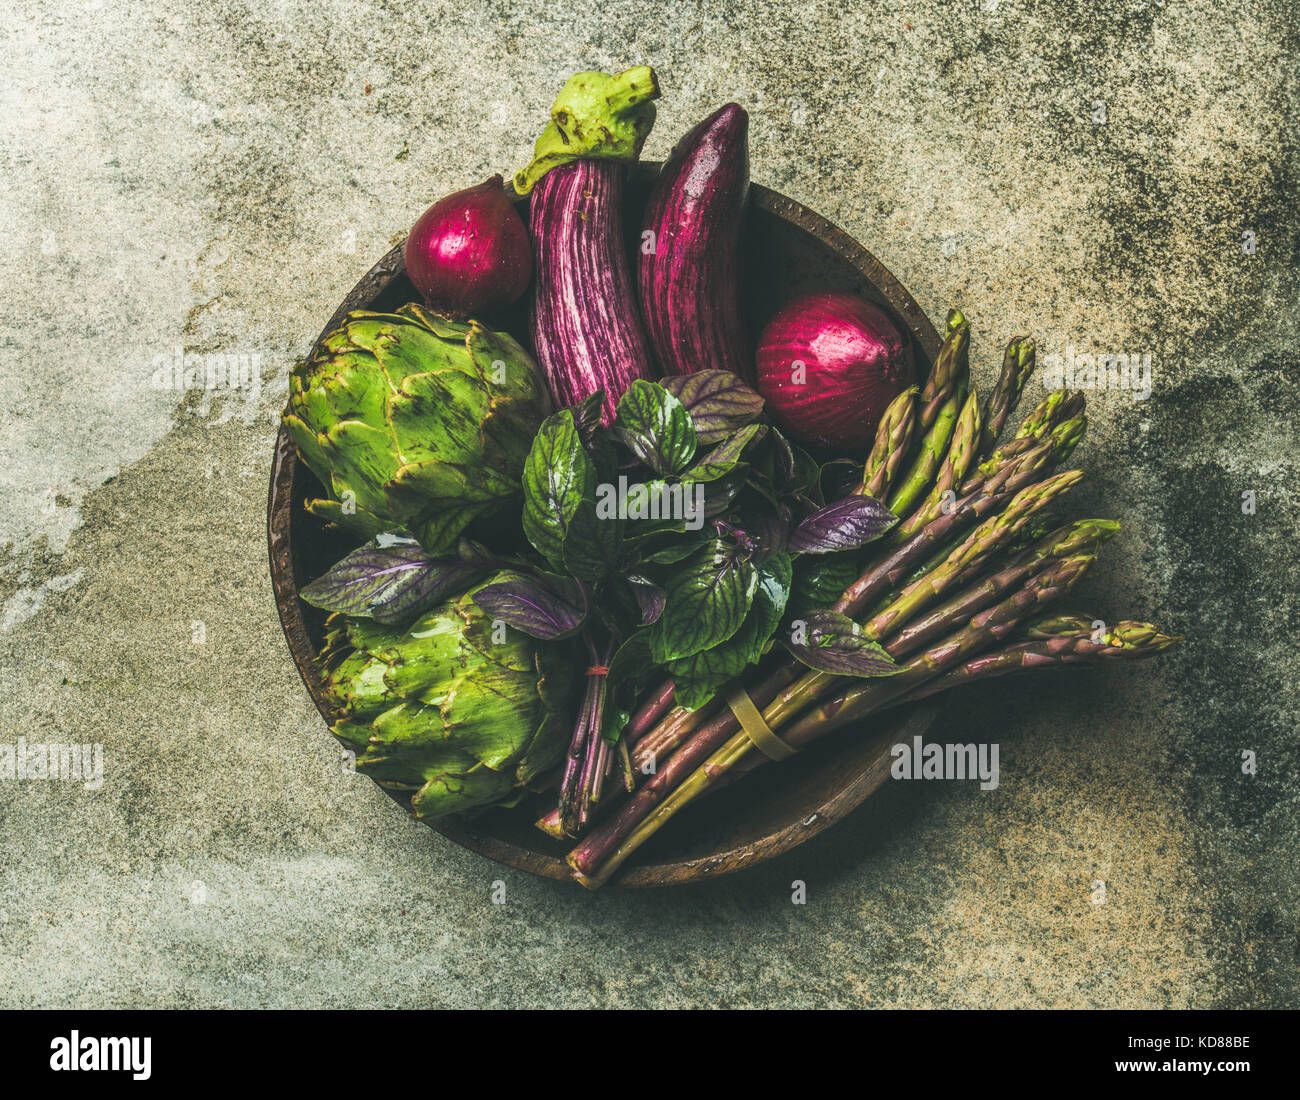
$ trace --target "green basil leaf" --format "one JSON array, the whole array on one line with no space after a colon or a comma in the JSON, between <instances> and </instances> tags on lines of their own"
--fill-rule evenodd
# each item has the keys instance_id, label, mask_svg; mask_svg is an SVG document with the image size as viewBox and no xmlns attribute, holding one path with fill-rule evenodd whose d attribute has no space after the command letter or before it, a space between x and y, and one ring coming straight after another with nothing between
<instances>
[{"instance_id":1,"label":"green basil leaf","mask_svg":"<svg viewBox=\"0 0 1300 1100\"><path fill-rule=\"evenodd\" d=\"M608 501L602 501L598 510L601 515L611 512L615 496L619 496L629 524L624 531L629 540L641 540L655 535L687 533L688 528L687 512L689 508L691 530L700 530L707 515L707 493L702 506L698 502L696 486L685 482L670 484L662 479L624 484L625 479L620 477L618 486L610 486L617 493L611 493Z\"/></svg>"},{"instance_id":2,"label":"green basil leaf","mask_svg":"<svg viewBox=\"0 0 1300 1100\"><path fill-rule=\"evenodd\" d=\"M699 542L689 542L684 544L675 544L661 549L645 556L642 560L647 563L656 564L674 564L688 557L698 549Z\"/></svg>"},{"instance_id":3,"label":"green basil leaf","mask_svg":"<svg viewBox=\"0 0 1300 1100\"><path fill-rule=\"evenodd\" d=\"M595 494L596 472L583 446L571 410L565 409L549 417L540 427L525 462L522 478L524 491L522 522L525 535L541 555L557 570L564 569L564 544L570 528L583 502Z\"/></svg>"},{"instance_id":4,"label":"green basil leaf","mask_svg":"<svg viewBox=\"0 0 1300 1100\"><path fill-rule=\"evenodd\" d=\"M768 429L766 425L752 424L739 430L710 451L702 461L683 474L683 480L700 482L715 481L736 471L740 465L743 453L749 445L763 438Z\"/></svg>"},{"instance_id":5,"label":"green basil leaf","mask_svg":"<svg viewBox=\"0 0 1300 1100\"><path fill-rule=\"evenodd\" d=\"M750 562L734 560L730 546L716 540L707 544L667 581L665 610L649 634L652 655L657 663L688 657L726 641L739 629L750 609L758 582L758 572Z\"/></svg>"},{"instance_id":6,"label":"green basil leaf","mask_svg":"<svg viewBox=\"0 0 1300 1100\"><path fill-rule=\"evenodd\" d=\"M623 543L624 521L617 516L605 517L592 500L583 500L573 518L563 544L564 565L570 574L590 584L597 584L618 567Z\"/></svg>"},{"instance_id":7,"label":"green basil leaf","mask_svg":"<svg viewBox=\"0 0 1300 1100\"><path fill-rule=\"evenodd\" d=\"M617 435L639 460L661 475L678 474L694 456L697 444L695 429L690 417L682 403L661 386L638 378L633 382L618 403L614 427Z\"/></svg>"},{"instance_id":8,"label":"green basil leaf","mask_svg":"<svg viewBox=\"0 0 1300 1100\"><path fill-rule=\"evenodd\" d=\"M790 590L792 575L791 557L787 554L774 554L758 567L758 582L753 602L741 628L726 642L689 657L669 662L665 668L676 682L675 701L687 709L696 709L713 696L722 685L743 673L746 668L759 660L782 618Z\"/></svg>"},{"instance_id":9,"label":"green basil leaf","mask_svg":"<svg viewBox=\"0 0 1300 1100\"><path fill-rule=\"evenodd\" d=\"M800 615L813 610L829 608L837 602L843 593L860 575L855 553L850 552L837 554L806 556L800 558L795 568L795 578L789 603L793 614Z\"/></svg>"}]
</instances>

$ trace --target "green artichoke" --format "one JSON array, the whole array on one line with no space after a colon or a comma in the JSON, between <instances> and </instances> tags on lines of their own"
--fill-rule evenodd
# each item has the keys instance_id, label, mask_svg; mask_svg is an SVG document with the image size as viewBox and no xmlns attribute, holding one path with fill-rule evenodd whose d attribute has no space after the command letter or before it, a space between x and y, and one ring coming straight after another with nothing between
<instances>
[{"instance_id":1,"label":"green artichoke","mask_svg":"<svg viewBox=\"0 0 1300 1100\"><path fill-rule=\"evenodd\" d=\"M307 510L366 538L401 527L410 531L432 555L448 550L468 523L521 496L521 471L539 425L552 408L537 366L527 352L508 334L491 332L476 322L459 323L410 303L391 314L351 312L291 374L289 403L283 419L305 462L326 486L333 499L308 501Z\"/></svg>"},{"instance_id":2,"label":"green artichoke","mask_svg":"<svg viewBox=\"0 0 1300 1100\"><path fill-rule=\"evenodd\" d=\"M489 618L467 593L424 614L405 630L380 625L370 620L331 616L321 657L327 695L339 714L331 732L356 754L356 768L389 789L412 791L411 807L416 817L427 820L492 804L510 804L522 794L521 788L560 763L568 738L561 716L572 680L553 646L536 646L527 636Z\"/></svg>"}]
</instances>

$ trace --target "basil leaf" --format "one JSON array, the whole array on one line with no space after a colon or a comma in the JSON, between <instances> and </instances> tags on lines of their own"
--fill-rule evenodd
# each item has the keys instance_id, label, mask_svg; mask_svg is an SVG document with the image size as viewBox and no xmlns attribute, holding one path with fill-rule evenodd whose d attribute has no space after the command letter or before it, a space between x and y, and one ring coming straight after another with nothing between
<instances>
[{"instance_id":1,"label":"basil leaf","mask_svg":"<svg viewBox=\"0 0 1300 1100\"><path fill-rule=\"evenodd\" d=\"M348 554L319 578L300 590L299 595L308 603L327 611L370 618L388 626L411 619L451 595L463 591L492 564L488 560L459 558L431 558L414 539L395 535L381 535Z\"/></svg>"},{"instance_id":2,"label":"basil leaf","mask_svg":"<svg viewBox=\"0 0 1300 1100\"><path fill-rule=\"evenodd\" d=\"M524 533L535 548L556 570L563 569L563 553L565 538L582 502L594 496L596 480L595 470L581 442L572 410L566 409L550 416L540 427L525 462L522 476L524 495L522 518Z\"/></svg>"},{"instance_id":3,"label":"basil leaf","mask_svg":"<svg viewBox=\"0 0 1300 1100\"><path fill-rule=\"evenodd\" d=\"M819 505L825 503L827 499L836 500L853 493L862 480L862 463L847 459L833 459L820 467L810 484L799 491L808 493Z\"/></svg>"},{"instance_id":4,"label":"basil leaf","mask_svg":"<svg viewBox=\"0 0 1300 1100\"><path fill-rule=\"evenodd\" d=\"M753 603L740 629L726 642L690 657L670 662L665 667L676 683L675 698L677 704L688 709L696 709L710 698L722 685L740 675L746 668L759 660L782 617L790 591L792 569L790 555L776 554L758 567L758 581Z\"/></svg>"},{"instance_id":5,"label":"basil leaf","mask_svg":"<svg viewBox=\"0 0 1300 1100\"><path fill-rule=\"evenodd\" d=\"M694 711L707 704L716 697L718 689L729 677L719 680L709 677L698 679L692 679L682 675L674 674L674 704L686 710Z\"/></svg>"},{"instance_id":6,"label":"basil leaf","mask_svg":"<svg viewBox=\"0 0 1300 1100\"><path fill-rule=\"evenodd\" d=\"M699 463L683 474L683 480L702 482L717 480L735 472L741 464L742 454L750 444L762 439L768 430L766 425L754 424L743 428L727 438L716 447Z\"/></svg>"},{"instance_id":7,"label":"basil leaf","mask_svg":"<svg viewBox=\"0 0 1300 1100\"><path fill-rule=\"evenodd\" d=\"M584 500L575 514L564 541L563 558L566 571L588 584L597 584L617 568L623 543L624 520L616 515L607 518L592 500Z\"/></svg>"},{"instance_id":8,"label":"basil leaf","mask_svg":"<svg viewBox=\"0 0 1300 1100\"><path fill-rule=\"evenodd\" d=\"M848 617L832 611L818 610L792 622L790 635L780 641L791 654L810 668L836 675L871 677L890 675L900 670L888 653L877 643L864 635L860 626Z\"/></svg>"},{"instance_id":9,"label":"basil leaf","mask_svg":"<svg viewBox=\"0 0 1300 1100\"><path fill-rule=\"evenodd\" d=\"M789 546L792 551L804 553L824 553L856 549L878 538L898 522L898 518L883 504L871 497L850 495L821 508L804 519L791 534Z\"/></svg>"},{"instance_id":10,"label":"basil leaf","mask_svg":"<svg viewBox=\"0 0 1300 1100\"><path fill-rule=\"evenodd\" d=\"M682 470L695 454L697 442L695 429L690 416L679 400L661 386L638 378L630 386L618 403L614 428L617 435L639 460L661 475L674 474Z\"/></svg>"},{"instance_id":11,"label":"basil leaf","mask_svg":"<svg viewBox=\"0 0 1300 1100\"><path fill-rule=\"evenodd\" d=\"M681 534L687 531L687 507L696 526L692 529L698 530L707 514L707 508L696 509L696 487L684 482L671 484L659 478L649 482L624 484L624 479L620 478L619 488L627 519L633 524L626 532L628 538L638 540L661 534ZM608 511L608 507L602 507L602 512Z\"/></svg>"},{"instance_id":12,"label":"basil leaf","mask_svg":"<svg viewBox=\"0 0 1300 1100\"><path fill-rule=\"evenodd\" d=\"M642 615L641 625L651 625L661 617L666 601L666 594L665 590L642 575L628 575L627 580Z\"/></svg>"},{"instance_id":13,"label":"basil leaf","mask_svg":"<svg viewBox=\"0 0 1300 1100\"><path fill-rule=\"evenodd\" d=\"M748 562L734 560L730 548L724 543L715 540L705 546L667 581L665 610L649 635L652 654L657 664L690 656L727 640L741 627L753 600L758 578L756 568Z\"/></svg>"},{"instance_id":14,"label":"basil leaf","mask_svg":"<svg viewBox=\"0 0 1300 1100\"><path fill-rule=\"evenodd\" d=\"M688 543L669 546L645 556L642 560L646 563L653 564L674 564L693 554L698 548L699 543Z\"/></svg>"},{"instance_id":15,"label":"basil leaf","mask_svg":"<svg viewBox=\"0 0 1300 1100\"><path fill-rule=\"evenodd\" d=\"M717 443L738 428L751 422L761 414L764 402L762 397L732 372L721 370L704 370L689 374L664 377L659 384L677 397L692 418L699 444Z\"/></svg>"},{"instance_id":16,"label":"basil leaf","mask_svg":"<svg viewBox=\"0 0 1300 1100\"><path fill-rule=\"evenodd\" d=\"M608 677L611 687L622 684L643 674L654 666L648 642L648 630L640 629L635 631L625 639L616 651L608 666Z\"/></svg>"},{"instance_id":17,"label":"basil leaf","mask_svg":"<svg viewBox=\"0 0 1300 1100\"><path fill-rule=\"evenodd\" d=\"M485 613L537 639L554 640L574 634L583 624L587 615L587 601L585 592L580 584L566 578L546 575L532 576L512 571L504 571L491 581L472 592L472 599Z\"/></svg>"},{"instance_id":18,"label":"basil leaf","mask_svg":"<svg viewBox=\"0 0 1300 1100\"><path fill-rule=\"evenodd\" d=\"M849 554L802 557L795 567L795 578L789 604L794 615L801 615L814 610L827 608L839 600L844 591L859 577L860 571L853 555Z\"/></svg>"}]
</instances>

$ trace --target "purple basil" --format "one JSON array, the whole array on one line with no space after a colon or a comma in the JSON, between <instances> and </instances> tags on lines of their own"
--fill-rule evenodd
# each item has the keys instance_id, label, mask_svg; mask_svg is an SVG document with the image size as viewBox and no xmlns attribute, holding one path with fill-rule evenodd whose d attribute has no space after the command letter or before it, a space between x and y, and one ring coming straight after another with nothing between
<instances>
[{"instance_id":1,"label":"purple basil","mask_svg":"<svg viewBox=\"0 0 1300 1100\"><path fill-rule=\"evenodd\" d=\"M306 602L327 611L369 618L388 625L405 621L469 586L491 563L465 550L473 544L463 543L461 557L431 559L414 539L398 535L382 535L347 555L317 580L301 589L299 594Z\"/></svg>"},{"instance_id":2,"label":"purple basil","mask_svg":"<svg viewBox=\"0 0 1300 1100\"><path fill-rule=\"evenodd\" d=\"M763 398L729 370L702 370L695 373L665 376L659 383L679 400L689 413L696 430L697 442L702 445L719 442L737 429L753 421L763 410Z\"/></svg>"},{"instance_id":3,"label":"purple basil","mask_svg":"<svg viewBox=\"0 0 1300 1100\"><path fill-rule=\"evenodd\" d=\"M793 622L791 634L781 642L791 654L810 668L836 675L871 677L894 674L899 667L880 645L866 636L856 622L844 615L828 610L813 610Z\"/></svg>"},{"instance_id":4,"label":"purple basil","mask_svg":"<svg viewBox=\"0 0 1300 1100\"><path fill-rule=\"evenodd\" d=\"M665 590L641 575L629 575L627 579L642 614L642 625L650 625L657 621L663 612L666 600Z\"/></svg>"},{"instance_id":5,"label":"purple basil","mask_svg":"<svg viewBox=\"0 0 1300 1100\"><path fill-rule=\"evenodd\" d=\"M587 603L584 589L577 582L558 576L533 576L515 572L502 572L495 580L477 589L472 595L475 603L489 615L537 639L552 640L572 635L583 625L587 614Z\"/></svg>"},{"instance_id":6,"label":"purple basil","mask_svg":"<svg viewBox=\"0 0 1300 1100\"><path fill-rule=\"evenodd\" d=\"M885 505L868 496L851 495L831 503L807 516L792 533L789 542L789 550L804 553L826 553L856 549L880 537L898 521Z\"/></svg>"}]
</instances>

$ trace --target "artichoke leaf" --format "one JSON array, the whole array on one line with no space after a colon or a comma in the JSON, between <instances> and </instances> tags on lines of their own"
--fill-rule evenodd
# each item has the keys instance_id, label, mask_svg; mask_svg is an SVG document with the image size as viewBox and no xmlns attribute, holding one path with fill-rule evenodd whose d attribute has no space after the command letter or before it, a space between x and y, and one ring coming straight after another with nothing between
<instances>
[{"instance_id":1,"label":"artichoke leaf","mask_svg":"<svg viewBox=\"0 0 1300 1100\"><path fill-rule=\"evenodd\" d=\"M411 798L412 811L418 819L429 820L494 802L509 795L513 788L513 774L499 773L487 768L480 768L467 774L443 774L429 779Z\"/></svg>"},{"instance_id":2,"label":"artichoke leaf","mask_svg":"<svg viewBox=\"0 0 1300 1100\"><path fill-rule=\"evenodd\" d=\"M535 732L537 719L535 710L524 701L532 687L530 677L492 665L483 665L469 671L454 684L441 704L443 721L449 736L486 766L499 770L522 752Z\"/></svg>"},{"instance_id":3,"label":"artichoke leaf","mask_svg":"<svg viewBox=\"0 0 1300 1100\"><path fill-rule=\"evenodd\" d=\"M334 524L367 540L389 532L393 529L393 522L382 518L364 509L355 507L346 507L338 501L327 499L315 499L305 502L304 508L310 513L328 523Z\"/></svg>"},{"instance_id":4,"label":"artichoke leaf","mask_svg":"<svg viewBox=\"0 0 1300 1100\"><path fill-rule=\"evenodd\" d=\"M391 505L381 487L399 471L390 433L357 421L341 421L317 438L331 468L331 490L336 499L343 499L345 493L351 492L355 505L380 515Z\"/></svg>"}]
</instances>

